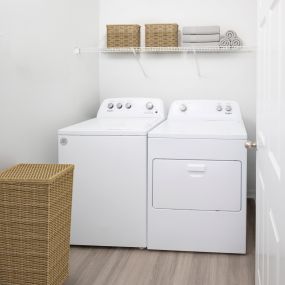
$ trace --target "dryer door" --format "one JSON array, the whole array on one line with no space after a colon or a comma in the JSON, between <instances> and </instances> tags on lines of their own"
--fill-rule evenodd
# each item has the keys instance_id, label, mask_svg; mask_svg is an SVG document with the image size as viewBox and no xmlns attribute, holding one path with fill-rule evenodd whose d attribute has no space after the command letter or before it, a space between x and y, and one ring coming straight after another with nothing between
<instances>
[{"instance_id":1,"label":"dryer door","mask_svg":"<svg viewBox=\"0 0 285 285\"><path fill-rule=\"evenodd\" d=\"M241 181L242 165L240 161L221 161L199 160L184 160L162 159L155 159L153 162L153 207L159 209L195 210L208 211L241 211Z\"/></svg>"}]
</instances>

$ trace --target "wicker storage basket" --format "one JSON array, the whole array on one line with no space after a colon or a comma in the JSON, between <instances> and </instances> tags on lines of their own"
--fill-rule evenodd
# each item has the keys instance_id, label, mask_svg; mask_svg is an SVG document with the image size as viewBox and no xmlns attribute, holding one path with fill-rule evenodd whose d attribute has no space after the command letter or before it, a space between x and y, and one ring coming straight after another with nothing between
<instances>
[{"instance_id":1,"label":"wicker storage basket","mask_svg":"<svg viewBox=\"0 0 285 285\"><path fill-rule=\"evenodd\" d=\"M145 46L148 47L178 47L178 25L176 24L146 24L145 27Z\"/></svg>"},{"instance_id":2,"label":"wicker storage basket","mask_svg":"<svg viewBox=\"0 0 285 285\"><path fill-rule=\"evenodd\" d=\"M140 47L140 26L138 25L107 25L107 47L110 48L135 47Z\"/></svg>"},{"instance_id":3,"label":"wicker storage basket","mask_svg":"<svg viewBox=\"0 0 285 285\"><path fill-rule=\"evenodd\" d=\"M68 273L71 208L73 173L73 165L47 165L21 164L0 173L0 284L7 285L21 285L26 284L33 285L62 285L67 277Z\"/></svg>"}]
</instances>

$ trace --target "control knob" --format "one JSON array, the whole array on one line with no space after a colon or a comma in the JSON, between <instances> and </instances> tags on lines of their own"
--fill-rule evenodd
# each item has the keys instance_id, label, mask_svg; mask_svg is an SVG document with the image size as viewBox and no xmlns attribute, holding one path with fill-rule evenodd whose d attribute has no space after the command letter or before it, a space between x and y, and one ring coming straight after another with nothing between
<instances>
[{"instance_id":1,"label":"control knob","mask_svg":"<svg viewBox=\"0 0 285 285\"><path fill-rule=\"evenodd\" d=\"M117 103L117 109L122 109L123 105L121 103Z\"/></svg>"},{"instance_id":2,"label":"control knob","mask_svg":"<svg viewBox=\"0 0 285 285\"><path fill-rule=\"evenodd\" d=\"M127 108L125 109L131 109L132 106L131 103L126 103L125 107Z\"/></svg>"},{"instance_id":3,"label":"control knob","mask_svg":"<svg viewBox=\"0 0 285 285\"><path fill-rule=\"evenodd\" d=\"M186 112L187 110L187 106L184 104L183 103L180 107L180 111L182 112Z\"/></svg>"},{"instance_id":4,"label":"control knob","mask_svg":"<svg viewBox=\"0 0 285 285\"><path fill-rule=\"evenodd\" d=\"M220 112L223 110L223 107L220 105L218 105L216 109L219 113Z\"/></svg>"},{"instance_id":5,"label":"control knob","mask_svg":"<svg viewBox=\"0 0 285 285\"><path fill-rule=\"evenodd\" d=\"M152 102L148 102L146 105L146 107L148 110L152 110L154 107Z\"/></svg>"},{"instance_id":6,"label":"control knob","mask_svg":"<svg viewBox=\"0 0 285 285\"><path fill-rule=\"evenodd\" d=\"M227 112L231 112L232 111L232 107L229 105L227 105L225 109Z\"/></svg>"},{"instance_id":7,"label":"control knob","mask_svg":"<svg viewBox=\"0 0 285 285\"><path fill-rule=\"evenodd\" d=\"M109 103L108 105L108 109L113 109L114 105L113 103Z\"/></svg>"}]
</instances>

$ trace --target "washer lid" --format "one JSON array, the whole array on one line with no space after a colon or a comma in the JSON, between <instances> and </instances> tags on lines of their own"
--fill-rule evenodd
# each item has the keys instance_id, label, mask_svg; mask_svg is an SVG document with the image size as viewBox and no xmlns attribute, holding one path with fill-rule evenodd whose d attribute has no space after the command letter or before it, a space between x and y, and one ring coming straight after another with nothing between
<instances>
[{"instance_id":1,"label":"washer lid","mask_svg":"<svg viewBox=\"0 0 285 285\"><path fill-rule=\"evenodd\" d=\"M59 135L69 135L90 136L94 135L123 136L140 136L147 135L147 133L161 122L163 121L162 119L152 118L134 118L130 119L126 118L95 118L90 120L61 129L58 132Z\"/></svg>"},{"instance_id":2,"label":"washer lid","mask_svg":"<svg viewBox=\"0 0 285 285\"><path fill-rule=\"evenodd\" d=\"M243 121L193 121L175 121L167 120L160 125L156 128L151 131L148 136L151 138L177 138L210 139L247 139L247 133Z\"/></svg>"}]
</instances>

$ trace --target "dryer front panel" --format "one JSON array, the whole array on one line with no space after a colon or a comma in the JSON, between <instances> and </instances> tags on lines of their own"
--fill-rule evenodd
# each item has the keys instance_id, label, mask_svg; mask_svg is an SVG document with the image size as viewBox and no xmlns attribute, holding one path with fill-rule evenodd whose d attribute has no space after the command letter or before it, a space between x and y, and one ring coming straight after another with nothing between
<instances>
[{"instance_id":1,"label":"dryer front panel","mask_svg":"<svg viewBox=\"0 0 285 285\"><path fill-rule=\"evenodd\" d=\"M227 211L236 212L241 211L242 179L242 163L238 161L199 160L186 160L164 159L153 159L152 206L157 209L189 210L212 211Z\"/></svg>"}]
</instances>

